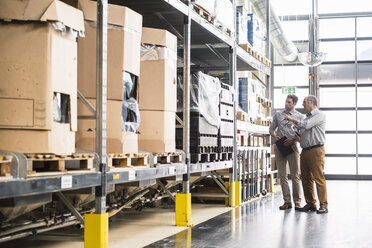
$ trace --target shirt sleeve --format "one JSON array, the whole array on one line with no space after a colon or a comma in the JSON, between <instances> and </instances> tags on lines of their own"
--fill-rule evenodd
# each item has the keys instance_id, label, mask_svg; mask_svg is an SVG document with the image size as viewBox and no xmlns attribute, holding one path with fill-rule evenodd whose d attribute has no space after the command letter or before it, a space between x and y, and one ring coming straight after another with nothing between
<instances>
[{"instance_id":1,"label":"shirt sleeve","mask_svg":"<svg viewBox=\"0 0 372 248\"><path fill-rule=\"evenodd\" d=\"M322 113L320 113L315 115L310 118L302 120L298 122L298 127L300 127L302 129L308 130L316 126L319 126L325 123L325 115Z\"/></svg>"},{"instance_id":2,"label":"shirt sleeve","mask_svg":"<svg viewBox=\"0 0 372 248\"><path fill-rule=\"evenodd\" d=\"M276 113L273 118L273 120L269 128L270 129L275 131L278 126L277 115L277 113Z\"/></svg>"}]
</instances>

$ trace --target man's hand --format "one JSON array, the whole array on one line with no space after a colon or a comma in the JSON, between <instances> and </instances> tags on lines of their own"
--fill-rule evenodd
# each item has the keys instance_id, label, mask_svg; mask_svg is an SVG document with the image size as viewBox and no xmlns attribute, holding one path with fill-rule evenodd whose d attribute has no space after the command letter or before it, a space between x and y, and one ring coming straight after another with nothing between
<instances>
[{"instance_id":1,"label":"man's hand","mask_svg":"<svg viewBox=\"0 0 372 248\"><path fill-rule=\"evenodd\" d=\"M294 119L293 118L287 115L284 115L284 119L287 120L292 121L293 123Z\"/></svg>"},{"instance_id":2,"label":"man's hand","mask_svg":"<svg viewBox=\"0 0 372 248\"><path fill-rule=\"evenodd\" d=\"M281 138L277 135L274 136L275 140L276 141L277 141Z\"/></svg>"},{"instance_id":3,"label":"man's hand","mask_svg":"<svg viewBox=\"0 0 372 248\"><path fill-rule=\"evenodd\" d=\"M289 146L293 144L294 143L294 139L287 139L283 142L284 146Z\"/></svg>"},{"instance_id":4,"label":"man's hand","mask_svg":"<svg viewBox=\"0 0 372 248\"><path fill-rule=\"evenodd\" d=\"M294 140L298 141L299 143L301 140L301 138L297 135L295 135Z\"/></svg>"}]
</instances>

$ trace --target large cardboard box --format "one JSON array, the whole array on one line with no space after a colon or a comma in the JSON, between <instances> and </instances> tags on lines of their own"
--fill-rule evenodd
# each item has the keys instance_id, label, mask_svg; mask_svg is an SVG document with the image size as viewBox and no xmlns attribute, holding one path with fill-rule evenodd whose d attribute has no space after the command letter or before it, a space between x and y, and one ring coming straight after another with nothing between
<instances>
[{"instance_id":1,"label":"large cardboard box","mask_svg":"<svg viewBox=\"0 0 372 248\"><path fill-rule=\"evenodd\" d=\"M175 112L167 111L140 111L141 123L139 129L139 133L138 140L139 150L157 153L166 152L175 152Z\"/></svg>"},{"instance_id":2,"label":"large cardboard box","mask_svg":"<svg viewBox=\"0 0 372 248\"><path fill-rule=\"evenodd\" d=\"M138 76L140 75L140 47L141 39L142 19L141 15L128 8L116 5L108 4L108 23L107 50L107 99L112 100L123 100L123 75L125 71ZM85 97L92 98L96 98L96 30L97 2L86 0L79 0L79 8L84 12L85 26L85 38L78 39L78 88Z\"/></svg>"},{"instance_id":3,"label":"large cardboard box","mask_svg":"<svg viewBox=\"0 0 372 248\"><path fill-rule=\"evenodd\" d=\"M81 11L55 0L34 1L30 0L1 0L0 5L0 19L7 22L0 22L0 109L1 149L23 152L70 154L74 151L74 133L77 128L77 108L76 104L77 78L77 50L76 35L84 31L83 15ZM69 32L64 32L60 30L65 29Z\"/></svg>"},{"instance_id":4,"label":"large cardboard box","mask_svg":"<svg viewBox=\"0 0 372 248\"><path fill-rule=\"evenodd\" d=\"M142 43L145 44L141 51L141 70L139 84L139 108L142 110L176 111L177 107L177 37L165 30L150 28L142 28ZM148 50L146 44L155 45L154 49Z\"/></svg>"},{"instance_id":5,"label":"large cardboard box","mask_svg":"<svg viewBox=\"0 0 372 248\"><path fill-rule=\"evenodd\" d=\"M126 132L122 132L122 101L108 100L107 103L107 153L138 153L138 139L136 133ZM76 134L76 147L87 150L95 150L95 136L96 124L95 120L79 119L78 122L78 130ZM78 115L89 115L91 114L88 108L80 101L78 103ZM96 106L96 99L86 99L94 106Z\"/></svg>"}]
</instances>

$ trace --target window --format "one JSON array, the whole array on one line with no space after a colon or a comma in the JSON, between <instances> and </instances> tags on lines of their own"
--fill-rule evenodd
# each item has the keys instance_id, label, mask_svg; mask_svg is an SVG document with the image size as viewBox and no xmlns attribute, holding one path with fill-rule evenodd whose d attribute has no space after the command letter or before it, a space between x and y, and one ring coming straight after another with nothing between
<instances>
[{"instance_id":1,"label":"window","mask_svg":"<svg viewBox=\"0 0 372 248\"><path fill-rule=\"evenodd\" d=\"M358 107L372 107L372 87L358 87L358 97L357 95L358 103Z\"/></svg>"},{"instance_id":2,"label":"window","mask_svg":"<svg viewBox=\"0 0 372 248\"><path fill-rule=\"evenodd\" d=\"M308 68L304 66L277 66L279 67L274 67L274 86L306 86L309 84L308 77Z\"/></svg>"},{"instance_id":3,"label":"window","mask_svg":"<svg viewBox=\"0 0 372 248\"><path fill-rule=\"evenodd\" d=\"M358 153L361 154L372 154L371 143L372 138L372 134L358 134Z\"/></svg>"},{"instance_id":4,"label":"window","mask_svg":"<svg viewBox=\"0 0 372 248\"><path fill-rule=\"evenodd\" d=\"M372 31L371 27L372 21L372 17L364 17L362 18L357 18L357 36L360 37L372 37Z\"/></svg>"},{"instance_id":5,"label":"window","mask_svg":"<svg viewBox=\"0 0 372 248\"><path fill-rule=\"evenodd\" d=\"M320 39L327 38L350 38L350 37L354 38L355 36L355 19L353 18L339 18L335 19L320 19L319 22L319 37Z\"/></svg>"},{"instance_id":6,"label":"window","mask_svg":"<svg viewBox=\"0 0 372 248\"><path fill-rule=\"evenodd\" d=\"M363 40L361 41L357 41L357 59L362 61L365 60L372 60L372 40Z\"/></svg>"},{"instance_id":7,"label":"window","mask_svg":"<svg viewBox=\"0 0 372 248\"><path fill-rule=\"evenodd\" d=\"M293 15L299 15L310 14L312 10L312 1L306 0L274 0L270 1L272 5L275 10L275 12L278 16ZM287 6L291 6L290 8Z\"/></svg>"},{"instance_id":8,"label":"window","mask_svg":"<svg viewBox=\"0 0 372 248\"><path fill-rule=\"evenodd\" d=\"M355 158L343 157L326 157L325 159L325 163L324 170L325 174L336 174L355 175L356 173L356 160Z\"/></svg>"},{"instance_id":9,"label":"window","mask_svg":"<svg viewBox=\"0 0 372 248\"><path fill-rule=\"evenodd\" d=\"M326 129L334 131L346 130L348 131L357 129L356 128L356 122L355 124L356 116L355 111L324 111L324 112L326 116Z\"/></svg>"},{"instance_id":10,"label":"window","mask_svg":"<svg viewBox=\"0 0 372 248\"><path fill-rule=\"evenodd\" d=\"M324 108L329 107L355 107L355 88L353 87L337 87L333 88L320 88L320 107Z\"/></svg>"},{"instance_id":11,"label":"window","mask_svg":"<svg viewBox=\"0 0 372 248\"><path fill-rule=\"evenodd\" d=\"M320 85L331 84L354 84L355 82L355 64L334 64L330 65L320 65L319 68ZM364 67L363 70L364 74L370 74L372 78L372 72L368 71L366 71ZM372 70L372 66L370 69ZM365 77L365 75L362 76Z\"/></svg>"},{"instance_id":12,"label":"window","mask_svg":"<svg viewBox=\"0 0 372 248\"><path fill-rule=\"evenodd\" d=\"M363 158L358 158L358 174L365 175L371 175L372 173L372 158L371 158L361 157Z\"/></svg>"},{"instance_id":13,"label":"window","mask_svg":"<svg viewBox=\"0 0 372 248\"><path fill-rule=\"evenodd\" d=\"M358 84L362 84L366 83L368 84L372 84L372 64L358 64Z\"/></svg>"},{"instance_id":14,"label":"window","mask_svg":"<svg viewBox=\"0 0 372 248\"><path fill-rule=\"evenodd\" d=\"M359 110L358 113L358 130L367 131L372 131L372 127L371 122L372 111L370 110Z\"/></svg>"},{"instance_id":15,"label":"window","mask_svg":"<svg viewBox=\"0 0 372 248\"><path fill-rule=\"evenodd\" d=\"M289 40L308 40L309 38L308 25L308 21L306 20L307 21L300 20L302 21L283 21L281 22L284 32Z\"/></svg>"},{"instance_id":16,"label":"window","mask_svg":"<svg viewBox=\"0 0 372 248\"><path fill-rule=\"evenodd\" d=\"M326 134L326 139L325 150L326 154L355 154L356 150L356 135L354 134Z\"/></svg>"},{"instance_id":17,"label":"window","mask_svg":"<svg viewBox=\"0 0 372 248\"><path fill-rule=\"evenodd\" d=\"M327 53L325 60L326 61L354 61L355 59L355 42L353 41L337 41L335 42L321 42L319 47L319 51Z\"/></svg>"},{"instance_id":18,"label":"window","mask_svg":"<svg viewBox=\"0 0 372 248\"><path fill-rule=\"evenodd\" d=\"M363 12L372 9L372 1L358 0L349 1L331 0L321 0L319 1L318 2L318 10L320 14L329 13L339 13L358 12Z\"/></svg>"}]
</instances>

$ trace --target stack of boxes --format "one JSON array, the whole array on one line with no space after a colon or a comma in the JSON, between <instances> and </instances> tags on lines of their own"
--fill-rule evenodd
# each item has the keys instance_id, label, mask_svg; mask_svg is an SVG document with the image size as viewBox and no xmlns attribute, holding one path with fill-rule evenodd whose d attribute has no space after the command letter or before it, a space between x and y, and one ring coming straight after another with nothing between
<instances>
[{"instance_id":1,"label":"stack of boxes","mask_svg":"<svg viewBox=\"0 0 372 248\"><path fill-rule=\"evenodd\" d=\"M237 39L237 43L240 44L247 44L248 42L248 21L249 17L248 16L248 12L244 6L237 6L236 16L236 20L237 24L236 23L237 31L236 35Z\"/></svg>"},{"instance_id":2,"label":"stack of boxes","mask_svg":"<svg viewBox=\"0 0 372 248\"><path fill-rule=\"evenodd\" d=\"M61 2L52 0L37 1L25 0L1 0L0 5L0 72L0 150L9 150L24 153L53 153L63 155L69 155L75 152L75 132L77 128L76 118L77 106L77 44L76 39L84 30L83 16L82 12Z\"/></svg>"},{"instance_id":3,"label":"stack of boxes","mask_svg":"<svg viewBox=\"0 0 372 248\"><path fill-rule=\"evenodd\" d=\"M130 109L127 104L128 99L133 100L133 104L136 104L137 95L136 82L140 73L140 52L142 21L142 16L128 8L115 5L108 5L107 66L107 153L137 153L138 151L136 128L139 120L138 111L138 105L136 114L135 107ZM79 0L79 8L84 12L85 26L85 38L79 39L78 44L78 89L94 107L96 103L96 29L97 3L89 0ZM88 150L95 150L95 133L96 125L95 120L79 119L78 124L78 131L76 137L76 147ZM79 100L78 107L78 115L91 115L87 107ZM130 110L134 116L131 121L135 124L133 128L128 128L128 119L127 117ZM132 85L130 90L125 86Z\"/></svg>"},{"instance_id":4,"label":"stack of boxes","mask_svg":"<svg viewBox=\"0 0 372 248\"><path fill-rule=\"evenodd\" d=\"M156 153L171 152L175 152L175 114L177 107L177 38L166 30L147 28L143 28L142 33L141 64L141 69L139 87L139 104L141 120L139 131L139 149Z\"/></svg>"}]
</instances>

